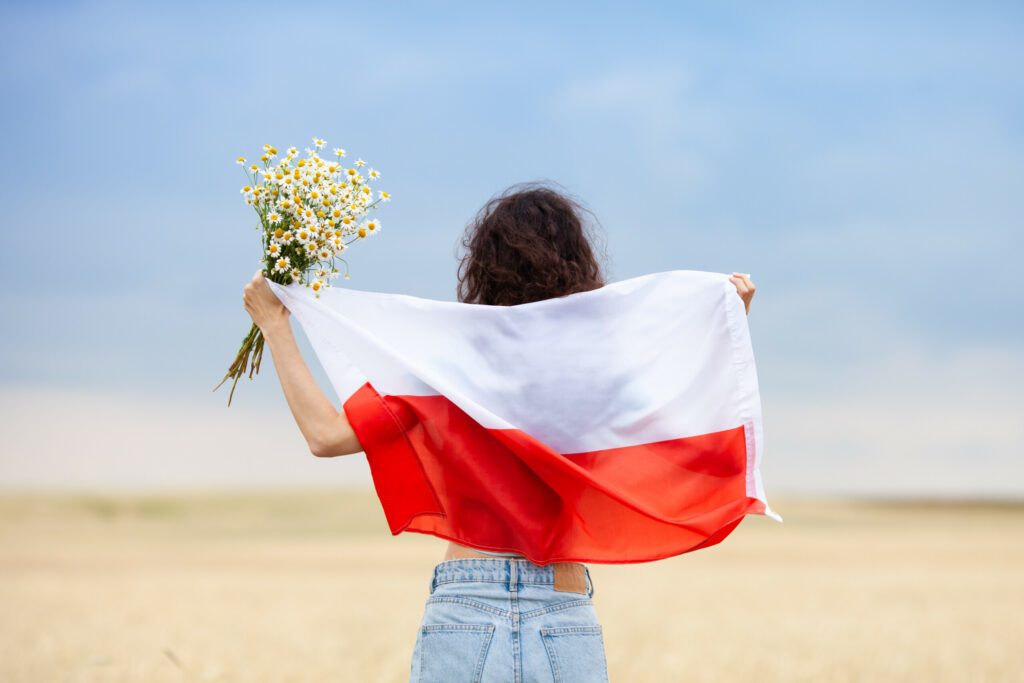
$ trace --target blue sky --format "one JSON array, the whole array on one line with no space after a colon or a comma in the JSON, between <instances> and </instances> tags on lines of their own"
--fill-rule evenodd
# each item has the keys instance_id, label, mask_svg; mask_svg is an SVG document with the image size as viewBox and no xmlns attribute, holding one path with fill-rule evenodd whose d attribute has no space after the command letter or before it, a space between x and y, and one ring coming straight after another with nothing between
<instances>
[{"instance_id":1,"label":"blue sky","mask_svg":"<svg viewBox=\"0 0 1024 683\"><path fill-rule=\"evenodd\" d=\"M502 4L444 2L427 5L192 3L175 4L67 3L3 6L0 35L5 165L0 165L3 235L9 258L0 274L7 333L0 338L0 402L6 407L0 455L0 486L216 485L367 481L360 463L307 458L268 359L257 382L241 382L230 410L225 390L211 394L248 327L240 290L259 265L253 214L240 200L237 155L253 156L264 142L304 147L315 134L373 163L396 199L381 212L383 234L352 252L352 287L454 300L457 244L466 223L487 198L516 181L556 180L597 214L611 281L670 268L750 272L758 288L750 319L762 389L768 450L763 470L767 491L1024 495L1024 327L1020 314L1017 258L1024 250L1024 16L1012 3L831 4L823 3Z\"/></svg>"}]
</instances>

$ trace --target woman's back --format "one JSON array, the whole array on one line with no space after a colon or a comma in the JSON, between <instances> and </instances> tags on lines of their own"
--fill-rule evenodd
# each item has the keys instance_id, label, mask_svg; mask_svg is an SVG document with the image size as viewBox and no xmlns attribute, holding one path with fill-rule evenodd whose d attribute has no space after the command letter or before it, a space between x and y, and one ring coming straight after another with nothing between
<instances>
[{"instance_id":1,"label":"woman's back","mask_svg":"<svg viewBox=\"0 0 1024 683\"><path fill-rule=\"evenodd\" d=\"M413 653L409 683L504 682L594 683L608 680L602 632L592 600L594 589L587 566L578 562L558 562L540 566L515 551L484 550L449 541L443 560L435 566ZM603 287L604 278L585 231L580 205L564 195L542 186L516 186L489 201L469 225L462 245L468 249L460 264L458 295L461 302L494 305L515 305Z\"/></svg>"}]
</instances>

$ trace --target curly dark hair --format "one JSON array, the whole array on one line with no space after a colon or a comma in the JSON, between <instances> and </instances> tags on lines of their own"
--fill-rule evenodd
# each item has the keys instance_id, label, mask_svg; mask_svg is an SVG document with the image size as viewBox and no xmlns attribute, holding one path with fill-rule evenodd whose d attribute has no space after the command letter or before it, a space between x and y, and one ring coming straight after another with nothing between
<instances>
[{"instance_id":1,"label":"curly dark hair","mask_svg":"<svg viewBox=\"0 0 1024 683\"><path fill-rule=\"evenodd\" d=\"M583 213L594 215L569 195L537 182L516 184L488 200L468 226L459 245L467 249L459 262L457 294L460 302L496 305L515 305L600 288L605 284L602 268L595 256L587 225L582 218Z\"/></svg>"}]
</instances>

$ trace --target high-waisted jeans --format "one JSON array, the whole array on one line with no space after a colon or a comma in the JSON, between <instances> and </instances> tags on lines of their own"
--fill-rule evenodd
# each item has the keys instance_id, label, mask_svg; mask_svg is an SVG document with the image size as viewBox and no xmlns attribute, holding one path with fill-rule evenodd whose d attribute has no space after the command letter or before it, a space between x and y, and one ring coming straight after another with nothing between
<instances>
[{"instance_id":1,"label":"high-waisted jeans","mask_svg":"<svg viewBox=\"0 0 1024 683\"><path fill-rule=\"evenodd\" d=\"M435 566L423 617L417 634L411 666L410 683L605 683L608 679L603 637L592 600L594 590L588 568L585 572L587 593L555 591L552 565L542 566L525 559L483 558L461 558L440 562Z\"/></svg>"}]
</instances>

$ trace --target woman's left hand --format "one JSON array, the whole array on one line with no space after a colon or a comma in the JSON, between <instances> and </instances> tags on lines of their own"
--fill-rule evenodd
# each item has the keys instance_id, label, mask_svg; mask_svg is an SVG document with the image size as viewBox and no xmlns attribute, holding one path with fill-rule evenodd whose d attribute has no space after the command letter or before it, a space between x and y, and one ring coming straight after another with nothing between
<instances>
[{"instance_id":1,"label":"woman's left hand","mask_svg":"<svg viewBox=\"0 0 1024 683\"><path fill-rule=\"evenodd\" d=\"M290 312L281 302L271 289L263 271L261 270L256 272L253 278L244 288L243 299L245 308L250 315L254 323L264 332L277 325L287 323Z\"/></svg>"},{"instance_id":2,"label":"woman's left hand","mask_svg":"<svg viewBox=\"0 0 1024 683\"><path fill-rule=\"evenodd\" d=\"M746 312L749 316L750 304L755 292L755 285L750 279L750 275L741 273L733 272L729 279L736 287L739 295L743 301L745 306Z\"/></svg>"}]
</instances>

